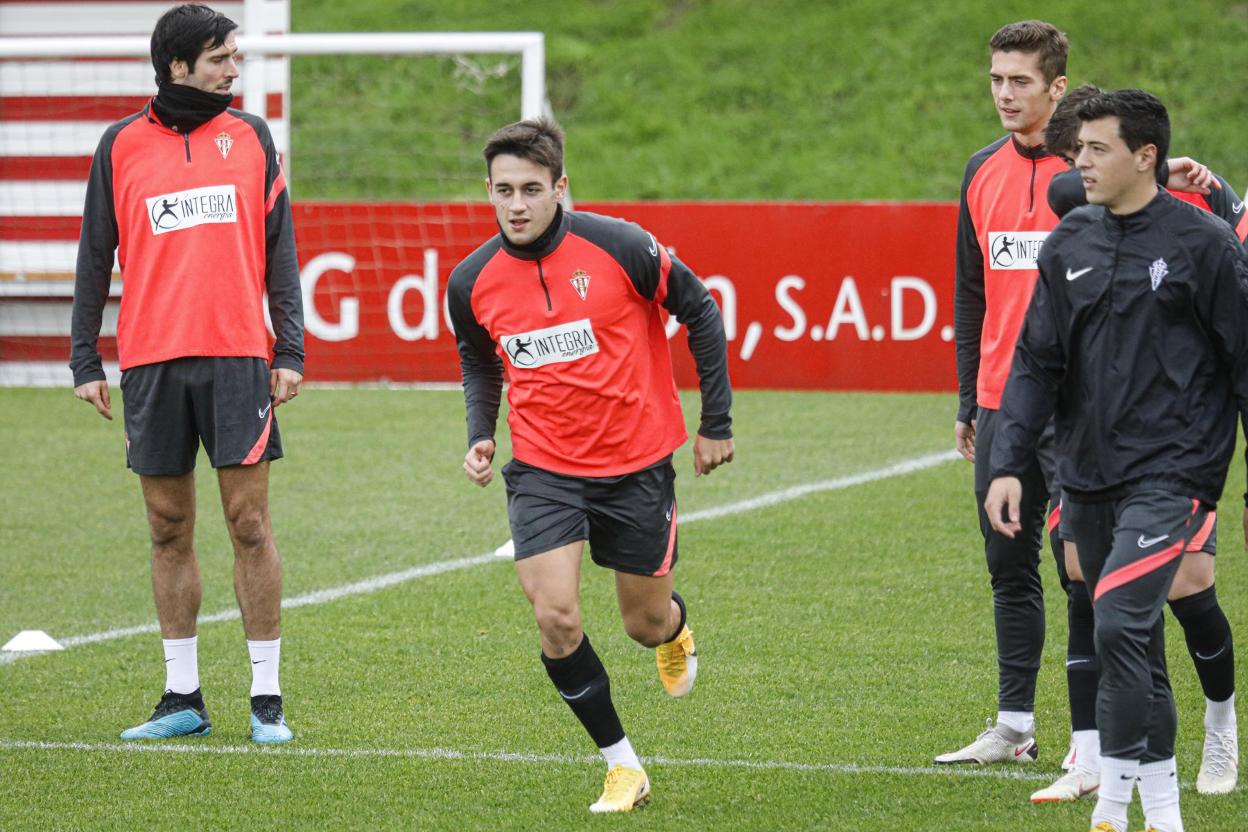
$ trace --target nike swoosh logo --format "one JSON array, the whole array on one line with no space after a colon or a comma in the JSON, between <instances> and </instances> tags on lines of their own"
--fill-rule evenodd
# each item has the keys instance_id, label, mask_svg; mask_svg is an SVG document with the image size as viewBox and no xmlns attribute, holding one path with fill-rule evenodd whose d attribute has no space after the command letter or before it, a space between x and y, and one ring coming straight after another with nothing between
<instances>
[{"instance_id":1,"label":"nike swoosh logo","mask_svg":"<svg viewBox=\"0 0 1248 832\"><path fill-rule=\"evenodd\" d=\"M257 410L259 419L264 419L271 408L273 402L271 402L263 408Z\"/></svg>"},{"instance_id":2,"label":"nike swoosh logo","mask_svg":"<svg viewBox=\"0 0 1248 832\"><path fill-rule=\"evenodd\" d=\"M1194 652L1197 659L1209 661L1216 658L1224 652L1226 648L1225 645L1213 654L1208 656L1204 656L1199 652Z\"/></svg>"},{"instance_id":3,"label":"nike swoosh logo","mask_svg":"<svg viewBox=\"0 0 1248 832\"><path fill-rule=\"evenodd\" d=\"M1167 539L1168 535L1162 535L1150 538L1146 538L1144 535L1140 535L1137 541L1138 548L1147 548Z\"/></svg>"},{"instance_id":4,"label":"nike swoosh logo","mask_svg":"<svg viewBox=\"0 0 1248 832\"><path fill-rule=\"evenodd\" d=\"M1030 744L1025 746L1014 750L1014 756L1017 757L1021 756L1029 750Z\"/></svg>"},{"instance_id":5,"label":"nike swoosh logo","mask_svg":"<svg viewBox=\"0 0 1248 832\"><path fill-rule=\"evenodd\" d=\"M1066 663L1066 667L1069 668L1075 665L1087 663L1090 663L1091 659L1078 659L1076 660L1068 660Z\"/></svg>"},{"instance_id":6,"label":"nike swoosh logo","mask_svg":"<svg viewBox=\"0 0 1248 832\"><path fill-rule=\"evenodd\" d=\"M566 701L573 701L581 698L588 693L593 686L592 683L577 693L572 695L567 694L560 690L559 693Z\"/></svg>"},{"instance_id":7,"label":"nike swoosh logo","mask_svg":"<svg viewBox=\"0 0 1248 832\"><path fill-rule=\"evenodd\" d=\"M168 663L175 660L174 658L168 658L164 660L166 662L164 663Z\"/></svg>"},{"instance_id":8,"label":"nike swoosh logo","mask_svg":"<svg viewBox=\"0 0 1248 832\"><path fill-rule=\"evenodd\" d=\"M255 664L266 662L268 660L253 660L252 662L253 666Z\"/></svg>"},{"instance_id":9,"label":"nike swoosh logo","mask_svg":"<svg viewBox=\"0 0 1248 832\"><path fill-rule=\"evenodd\" d=\"M1243 211L1244 205L1244 201L1241 201L1231 206L1232 213L1237 214Z\"/></svg>"},{"instance_id":10,"label":"nike swoosh logo","mask_svg":"<svg viewBox=\"0 0 1248 832\"><path fill-rule=\"evenodd\" d=\"M1125 780L1132 780L1134 779L1131 775L1120 774L1120 779Z\"/></svg>"},{"instance_id":11,"label":"nike swoosh logo","mask_svg":"<svg viewBox=\"0 0 1248 832\"><path fill-rule=\"evenodd\" d=\"M1066 272L1066 279L1069 281L1073 281L1092 270L1092 267L1088 267L1077 271L1073 272L1068 268Z\"/></svg>"},{"instance_id":12,"label":"nike swoosh logo","mask_svg":"<svg viewBox=\"0 0 1248 832\"><path fill-rule=\"evenodd\" d=\"M658 255L658 246L657 241L652 234L649 234L650 244L648 247L648 251L652 256L657 257Z\"/></svg>"}]
</instances>

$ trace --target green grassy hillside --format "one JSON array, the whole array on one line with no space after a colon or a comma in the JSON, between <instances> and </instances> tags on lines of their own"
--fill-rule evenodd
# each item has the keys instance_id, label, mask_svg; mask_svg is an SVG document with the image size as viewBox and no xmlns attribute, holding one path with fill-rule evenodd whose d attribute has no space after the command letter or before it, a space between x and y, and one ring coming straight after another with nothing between
<instances>
[{"instance_id":1,"label":"green grassy hillside","mask_svg":"<svg viewBox=\"0 0 1248 832\"><path fill-rule=\"evenodd\" d=\"M549 98L569 133L568 164L578 200L789 200L955 200L965 158L1001 134L988 91L986 42L1002 23L1041 15L1067 32L1073 44L1069 72L1072 83L1092 81L1108 87L1140 86L1158 94L1172 110L1176 151L1205 160L1241 190L1248 182L1248 84L1242 82L1248 33L1248 3L1225 0L1098 4L1072 2L918 3L715 0L537 0L519 5L488 1L299 0L291 5L295 32L540 30L546 33ZM423 71L394 63L303 57L293 69L297 198L475 198L481 193L478 151L501 110L475 114L478 87L495 62ZM518 100L515 92L489 87L500 102ZM370 142L378 152L358 155L346 148ZM442 129L431 138L430 121Z\"/></svg>"}]
</instances>

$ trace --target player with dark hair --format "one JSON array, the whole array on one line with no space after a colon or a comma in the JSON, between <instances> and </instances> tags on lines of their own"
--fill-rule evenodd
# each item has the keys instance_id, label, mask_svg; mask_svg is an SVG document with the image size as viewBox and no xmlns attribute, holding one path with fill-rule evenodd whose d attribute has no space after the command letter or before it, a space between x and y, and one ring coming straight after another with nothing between
<instances>
[{"instance_id":1,"label":"player with dark hair","mask_svg":"<svg viewBox=\"0 0 1248 832\"><path fill-rule=\"evenodd\" d=\"M124 280L117 332L128 466L140 476L150 529L152 582L165 653L165 691L150 720L121 733L126 740L209 734L211 724L199 686L197 620L202 592L194 541L196 456L201 440L218 475L222 504L235 555L234 582L251 660L251 739L265 743L291 740L279 686L281 565L273 539L268 502L268 461L283 456L274 409L299 394L303 368L303 310L289 199L273 141L264 120L229 108L237 67L235 23L204 5L177 4L159 19L150 44L159 90L142 110L110 126L99 143L90 171L79 249L73 310L71 363L76 393L111 421L111 399L97 344L116 251ZM266 293L276 339L271 363L263 303Z\"/></svg>"},{"instance_id":2,"label":"player with dark hair","mask_svg":"<svg viewBox=\"0 0 1248 832\"><path fill-rule=\"evenodd\" d=\"M564 210L563 133L553 121L538 118L502 127L486 144L487 187L501 231L454 268L448 286L448 303L460 354L467 413L469 447L463 468L472 482L485 487L493 478L494 437L505 368L514 459L503 467L517 576L537 619L546 673L608 762L604 790L590 812L625 812L649 798L650 784L612 702L607 673L582 628L579 594L580 565L587 540L595 563L615 571L617 599L627 634L637 642L655 649L660 679L670 696L686 696L697 677L697 656L683 598L672 589L677 554L677 521L672 454L687 437L673 376L663 312L685 324L701 384L703 415L693 446L694 472L702 475L733 459L726 343L719 309L698 277L643 229L618 219Z\"/></svg>"},{"instance_id":3,"label":"player with dark hair","mask_svg":"<svg viewBox=\"0 0 1248 832\"><path fill-rule=\"evenodd\" d=\"M992 482L983 507L995 530L1007 538L1019 535L1027 469L1042 431L1055 414L1065 516L1095 608L1095 650L1100 663L1096 714L1101 748L1100 790L1091 823L1098 832L1124 832L1136 780L1147 825L1158 832L1182 832L1174 751L1176 713L1165 666L1163 607L1184 552L1199 548L1209 534L1235 443L1237 414L1248 423L1248 256L1227 224L1159 189L1155 172L1164 165L1170 136L1168 113L1155 97L1136 89L1094 96L1077 110L1082 124L1076 161L1091 205L1068 213L1040 252L1040 276L1021 331L991 454Z\"/></svg>"},{"instance_id":4,"label":"player with dark hair","mask_svg":"<svg viewBox=\"0 0 1248 832\"><path fill-rule=\"evenodd\" d=\"M1213 531L1200 547L1184 554L1169 593L1169 606L1184 630L1185 640L1206 697L1205 736L1196 790L1205 794L1227 794L1235 788L1238 772L1238 750L1233 642L1230 624L1218 601L1215 585L1216 523ZM1046 146L1072 164L1071 169L1054 177L1049 186L1049 204L1060 217L1087 202L1081 173L1072 163L1078 151L1079 107L1103 91L1087 83L1069 92L1058 106L1046 130ZM1194 204L1235 225L1244 203L1225 180L1189 158L1169 159L1157 181L1177 198ZM1068 540L1069 530L1064 527L1060 530L1066 547L1066 567L1072 583L1068 667L1096 669L1092 605L1085 588L1075 545ZM1032 796L1033 801L1077 799L1084 791L1085 771L1099 768L1098 755L1088 754L1073 761L1075 771ZM1072 729L1079 738L1082 732L1095 733L1095 681L1090 692L1071 686ZM1241 240L1248 231L1248 222L1241 222L1237 234ZM1074 670L1068 670L1069 679L1086 678Z\"/></svg>"},{"instance_id":5,"label":"player with dark hair","mask_svg":"<svg viewBox=\"0 0 1248 832\"><path fill-rule=\"evenodd\" d=\"M994 532L981 508L988 485L987 448L991 447L1000 399L1011 362L1015 340L1034 284L1037 251L1057 220L1044 201L1049 180L1066 166L1043 146L1044 129L1066 86L1067 38L1049 23L1032 20L1006 25L995 33L989 42L991 90L1002 126L1010 133L974 154L967 164L961 194L957 235L955 290L955 337L960 400L955 426L956 449L975 466L974 482L979 522L992 589L998 665L998 709L996 722L965 748L935 757L937 764L1029 763L1036 759L1034 699L1045 634L1044 605L1039 565L1050 492L1057 507L1049 440L1028 471L1023 533L1011 539ZM1053 548L1064 583L1060 545L1054 534ZM1051 533L1056 527L1056 513L1048 523Z\"/></svg>"}]
</instances>

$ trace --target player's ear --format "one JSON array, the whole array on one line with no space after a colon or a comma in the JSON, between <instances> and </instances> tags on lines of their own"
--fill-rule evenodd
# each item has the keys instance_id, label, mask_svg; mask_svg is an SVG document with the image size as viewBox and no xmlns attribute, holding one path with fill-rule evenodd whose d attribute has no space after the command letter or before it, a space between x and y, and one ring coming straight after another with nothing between
<instances>
[{"instance_id":1,"label":"player's ear","mask_svg":"<svg viewBox=\"0 0 1248 832\"><path fill-rule=\"evenodd\" d=\"M170 71L171 77L174 82L180 83L185 80L189 72L189 67L186 61L179 59L170 62Z\"/></svg>"},{"instance_id":2,"label":"player's ear","mask_svg":"<svg viewBox=\"0 0 1248 832\"><path fill-rule=\"evenodd\" d=\"M1058 101L1063 96L1066 91L1068 81L1067 77L1063 75L1054 80L1050 87L1050 92L1051 100Z\"/></svg>"},{"instance_id":3,"label":"player's ear","mask_svg":"<svg viewBox=\"0 0 1248 832\"><path fill-rule=\"evenodd\" d=\"M1155 144L1145 144L1136 151L1138 168L1141 172L1156 167L1157 153L1157 148Z\"/></svg>"},{"instance_id":4,"label":"player's ear","mask_svg":"<svg viewBox=\"0 0 1248 832\"><path fill-rule=\"evenodd\" d=\"M562 201L566 192L568 184L568 178L566 174L563 174L556 182L554 188L554 194L557 201Z\"/></svg>"}]
</instances>

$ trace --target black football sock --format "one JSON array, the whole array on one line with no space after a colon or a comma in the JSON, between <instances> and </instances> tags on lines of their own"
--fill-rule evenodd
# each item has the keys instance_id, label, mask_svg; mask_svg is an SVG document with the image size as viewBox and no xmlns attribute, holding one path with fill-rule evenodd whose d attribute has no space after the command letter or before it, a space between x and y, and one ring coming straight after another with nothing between
<instances>
[{"instance_id":1,"label":"black football sock","mask_svg":"<svg viewBox=\"0 0 1248 832\"><path fill-rule=\"evenodd\" d=\"M1068 588L1068 643L1066 665L1072 731L1096 730L1096 708L1098 677L1098 662L1095 654L1093 609L1086 583L1082 581L1071 581Z\"/></svg>"},{"instance_id":2,"label":"black football sock","mask_svg":"<svg viewBox=\"0 0 1248 832\"><path fill-rule=\"evenodd\" d=\"M616 744L626 736L611 699L609 680L605 669L592 647L587 635L583 635L582 641L569 656L559 659L552 659L543 654L541 658L549 676L562 697L580 721L599 749Z\"/></svg>"},{"instance_id":3,"label":"black football sock","mask_svg":"<svg viewBox=\"0 0 1248 832\"><path fill-rule=\"evenodd\" d=\"M1230 698L1235 691L1233 645L1230 625L1217 599L1215 586L1211 586L1200 592L1170 602L1171 609L1183 628L1186 641L1205 695L1211 701L1222 702Z\"/></svg>"},{"instance_id":4,"label":"black football sock","mask_svg":"<svg viewBox=\"0 0 1248 832\"><path fill-rule=\"evenodd\" d=\"M680 611L680 618L678 626L666 642L674 641L679 636L685 627L687 620L687 607L682 597L677 592L673 591L672 598L676 603Z\"/></svg>"}]
</instances>

